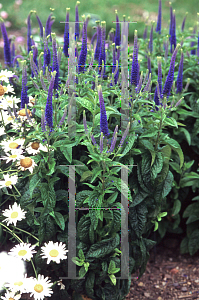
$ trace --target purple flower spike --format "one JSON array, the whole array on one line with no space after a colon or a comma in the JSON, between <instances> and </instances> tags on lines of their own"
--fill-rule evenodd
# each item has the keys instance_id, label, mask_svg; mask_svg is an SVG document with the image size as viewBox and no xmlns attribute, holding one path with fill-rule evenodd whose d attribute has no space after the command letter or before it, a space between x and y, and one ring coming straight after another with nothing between
<instances>
[{"instance_id":1,"label":"purple flower spike","mask_svg":"<svg viewBox=\"0 0 199 300\"><path fill-rule=\"evenodd\" d=\"M181 47L179 43L173 53L170 64L170 67L166 80L163 90L163 94L164 96L167 95L167 99L169 97L171 89L173 82L174 75L175 61L178 50Z\"/></svg>"},{"instance_id":2,"label":"purple flower spike","mask_svg":"<svg viewBox=\"0 0 199 300\"><path fill-rule=\"evenodd\" d=\"M5 25L2 18L0 18L1 26L1 30L4 42L4 57L5 65L8 65L6 66L11 67L12 64L11 59L11 54L10 45L6 29Z\"/></svg>"},{"instance_id":3,"label":"purple flower spike","mask_svg":"<svg viewBox=\"0 0 199 300\"><path fill-rule=\"evenodd\" d=\"M97 25L97 41L95 51L94 59L98 61L99 61L99 57L101 44L101 29L100 24L99 26L100 21L96 21Z\"/></svg>"},{"instance_id":4,"label":"purple flower spike","mask_svg":"<svg viewBox=\"0 0 199 300\"><path fill-rule=\"evenodd\" d=\"M117 21L116 25L115 40L115 48L116 50L116 46L120 46L121 42L120 37L120 29L119 18L117 12L117 10L115 10L116 16L116 23Z\"/></svg>"},{"instance_id":5,"label":"purple flower spike","mask_svg":"<svg viewBox=\"0 0 199 300\"><path fill-rule=\"evenodd\" d=\"M51 12L49 16L48 17L48 18L46 22L45 31L46 37L51 34L50 22L51 22L52 13Z\"/></svg>"},{"instance_id":6,"label":"purple flower spike","mask_svg":"<svg viewBox=\"0 0 199 300\"><path fill-rule=\"evenodd\" d=\"M54 33L51 34L52 38L52 42L53 54L53 62L52 71L56 71L56 74L54 84L54 90L58 90L59 88L59 80L60 82L59 75L59 67L57 53L56 38L56 34ZM58 97L58 94L56 94L56 97Z\"/></svg>"},{"instance_id":7,"label":"purple flower spike","mask_svg":"<svg viewBox=\"0 0 199 300\"><path fill-rule=\"evenodd\" d=\"M40 35L42 39L43 37L43 26L41 21L38 15L36 13L36 17L40 28Z\"/></svg>"},{"instance_id":8,"label":"purple flower spike","mask_svg":"<svg viewBox=\"0 0 199 300\"><path fill-rule=\"evenodd\" d=\"M143 36L144 41L147 37L147 33L148 25L145 25L145 29L143 35Z\"/></svg>"},{"instance_id":9,"label":"purple flower spike","mask_svg":"<svg viewBox=\"0 0 199 300\"><path fill-rule=\"evenodd\" d=\"M107 152L112 153L115 147L116 141L117 141L117 137L118 125L116 125L114 132L112 141L110 149L110 150Z\"/></svg>"},{"instance_id":10,"label":"purple flower spike","mask_svg":"<svg viewBox=\"0 0 199 300\"><path fill-rule=\"evenodd\" d=\"M171 54L173 52L172 49L173 44L174 46L174 51L176 47L176 23L175 14L175 10L173 10L173 17L172 22L171 37L170 43L171 47L170 50Z\"/></svg>"},{"instance_id":11,"label":"purple flower spike","mask_svg":"<svg viewBox=\"0 0 199 300\"><path fill-rule=\"evenodd\" d=\"M171 2L169 2L170 6L170 22L169 35L170 35L169 39L171 42L172 29L173 15L173 10L171 4Z\"/></svg>"},{"instance_id":12,"label":"purple flower spike","mask_svg":"<svg viewBox=\"0 0 199 300\"><path fill-rule=\"evenodd\" d=\"M197 56L199 59L199 30L198 32L198 39L197 52ZM199 60L198 63L199 65Z\"/></svg>"},{"instance_id":13,"label":"purple flower spike","mask_svg":"<svg viewBox=\"0 0 199 300\"><path fill-rule=\"evenodd\" d=\"M22 83L21 100L21 109L24 109L25 108L25 104L28 104L29 101L29 97L27 95L27 77L26 64L26 60L25 60L21 62L22 64Z\"/></svg>"},{"instance_id":14,"label":"purple flower spike","mask_svg":"<svg viewBox=\"0 0 199 300\"><path fill-rule=\"evenodd\" d=\"M137 86L138 84L138 76L139 70L138 59L138 55L137 38L137 30L135 30L134 35L134 42L133 59L132 63L131 78L131 85L133 85Z\"/></svg>"},{"instance_id":15,"label":"purple flower spike","mask_svg":"<svg viewBox=\"0 0 199 300\"><path fill-rule=\"evenodd\" d=\"M157 57L158 63L158 82L159 92L158 94L158 90L157 86L155 92L154 96L154 100L157 106L158 105L160 104L160 99L162 91L162 76L161 61L161 57Z\"/></svg>"},{"instance_id":16,"label":"purple flower spike","mask_svg":"<svg viewBox=\"0 0 199 300\"><path fill-rule=\"evenodd\" d=\"M192 49L190 52L191 55L196 55L196 49ZM197 26L195 26L193 32L192 38L195 38L195 35ZM190 47L193 47L195 44L194 40L193 42L192 40Z\"/></svg>"},{"instance_id":17,"label":"purple flower spike","mask_svg":"<svg viewBox=\"0 0 199 300\"><path fill-rule=\"evenodd\" d=\"M188 12L187 11L183 20L181 28L181 32L185 31L184 30L185 23Z\"/></svg>"},{"instance_id":18,"label":"purple flower spike","mask_svg":"<svg viewBox=\"0 0 199 300\"><path fill-rule=\"evenodd\" d=\"M78 71L84 73L86 60L87 54L87 21L84 21L83 25L82 40L82 45L79 57L78 67Z\"/></svg>"},{"instance_id":19,"label":"purple flower spike","mask_svg":"<svg viewBox=\"0 0 199 300\"><path fill-rule=\"evenodd\" d=\"M52 99L54 84L56 73L56 71L55 71L50 74L52 75L49 87L47 101L45 111L45 121L46 119L45 125L47 121L47 123L48 127L52 129L53 125L53 112Z\"/></svg>"},{"instance_id":20,"label":"purple flower spike","mask_svg":"<svg viewBox=\"0 0 199 300\"><path fill-rule=\"evenodd\" d=\"M70 8L66 8L67 13L66 18L65 28L64 35L64 42L63 51L65 56L68 57L68 53L69 41L69 14Z\"/></svg>"},{"instance_id":21,"label":"purple flower spike","mask_svg":"<svg viewBox=\"0 0 199 300\"><path fill-rule=\"evenodd\" d=\"M78 6L80 3L78 0L76 3L76 17L75 22L76 20L75 27L75 40L78 40L79 38L79 19Z\"/></svg>"},{"instance_id":22,"label":"purple flower spike","mask_svg":"<svg viewBox=\"0 0 199 300\"><path fill-rule=\"evenodd\" d=\"M101 22L102 27L101 32L101 42L99 58L99 74L102 73L102 59L104 62L104 70L103 74L100 75L104 77L102 78L105 78L105 72L106 58L105 47L106 31L106 22L104 21Z\"/></svg>"},{"instance_id":23,"label":"purple flower spike","mask_svg":"<svg viewBox=\"0 0 199 300\"><path fill-rule=\"evenodd\" d=\"M123 147L122 146L127 135L129 131L130 126L130 122L129 122L123 136L119 144L119 147Z\"/></svg>"},{"instance_id":24,"label":"purple flower spike","mask_svg":"<svg viewBox=\"0 0 199 300\"><path fill-rule=\"evenodd\" d=\"M91 138L94 146L95 145L97 144L93 135L94 134L91 134Z\"/></svg>"},{"instance_id":25,"label":"purple flower spike","mask_svg":"<svg viewBox=\"0 0 199 300\"><path fill-rule=\"evenodd\" d=\"M98 91L100 106L100 127L101 133L102 131L104 135L107 136L110 134L108 130L108 124L106 112L105 108L104 101L102 93L102 88L100 84L98 87Z\"/></svg>"},{"instance_id":26,"label":"purple flower spike","mask_svg":"<svg viewBox=\"0 0 199 300\"><path fill-rule=\"evenodd\" d=\"M177 81L176 86L177 84L177 88L176 93L181 93L183 88L183 65L184 55L182 49L181 52L181 58L179 66Z\"/></svg>"},{"instance_id":27,"label":"purple flower spike","mask_svg":"<svg viewBox=\"0 0 199 300\"><path fill-rule=\"evenodd\" d=\"M157 32L160 34L161 34L161 21L162 13L161 0L159 0L159 5L158 18L157 22L156 31Z\"/></svg>"},{"instance_id":28,"label":"purple flower spike","mask_svg":"<svg viewBox=\"0 0 199 300\"><path fill-rule=\"evenodd\" d=\"M32 43L31 40L31 19L30 21L31 14L35 12L36 11L33 11L31 10L28 16L27 21L27 48L28 54L31 50Z\"/></svg>"}]
</instances>

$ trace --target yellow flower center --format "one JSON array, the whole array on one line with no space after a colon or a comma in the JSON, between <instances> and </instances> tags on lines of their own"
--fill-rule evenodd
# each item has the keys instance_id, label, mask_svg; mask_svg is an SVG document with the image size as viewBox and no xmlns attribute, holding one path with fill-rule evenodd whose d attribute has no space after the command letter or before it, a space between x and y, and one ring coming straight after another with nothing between
<instances>
[{"instance_id":1,"label":"yellow flower center","mask_svg":"<svg viewBox=\"0 0 199 300\"><path fill-rule=\"evenodd\" d=\"M0 85L0 96L4 95L4 89L2 85Z\"/></svg>"},{"instance_id":2,"label":"yellow flower center","mask_svg":"<svg viewBox=\"0 0 199 300\"><path fill-rule=\"evenodd\" d=\"M14 298L9 298L9 300L14 300Z\"/></svg>"},{"instance_id":3,"label":"yellow flower center","mask_svg":"<svg viewBox=\"0 0 199 300\"><path fill-rule=\"evenodd\" d=\"M43 286L41 284L37 284L34 286L34 290L39 293L41 293L43 290Z\"/></svg>"},{"instance_id":4,"label":"yellow flower center","mask_svg":"<svg viewBox=\"0 0 199 300\"><path fill-rule=\"evenodd\" d=\"M16 282L13 284L19 286L23 285L23 282L19 281L20 282Z\"/></svg>"},{"instance_id":5,"label":"yellow flower center","mask_svg":"<svg viewBox=\"0 0 199 300\"><path fill-rule=\"evenodd\" d=\"M60 254L59 253L56 249L54 249L50 251L49 254L51 257L56 257Z\"/></svg>"},{"instance_id":6,"label":"yellow flower center","mask_svg":"<svg viewBox=\"0 0 199 300\"><path fill-rule=\"evenodd\" d=\"M6 86L3 86L4 92L6 93L8 89Z\"/></svg>"},{"instance_id":7,"label":"yellow flower center","mask_svg":"<svg viewBox=\"0 0 199 300\"><path fill-rule=\"evenodd\" d=\"M10 155L9 158L16 158L17 157L16 153L15 155Z\"/></svg>"},{"instance_id":8,"label":"yellow flower center","mask_svg":"<svg viewBox=\"0 0 199 300\"><path fill-rule=\"evenodd\" d=\"M13 142L9 144L9 148L14 149L16 149L19 145L15 142Z\"/></svg>"},{"instance_id":9,"label":"yellow flower center","mask_svg":"<svg viewBox=\"0 0 199 300\"><path fill-rule=\"evenodd\" d=\"M32 159L27 157L25 158L20 160L20 165L25 168L28 168L32 166Z\"/></svg>"},{"instance_id":10,"label":"yellow flower center","mask_svg":"<svg viewBox=\"0 0 199 300\"><path fill-rule=\"evenodd\" d=\"M18 217L18 212L12 212L11 217L13 219Z\"/></svg>"},{"instance_id":11,"label":"yellow flower center","mask_svg":"<svg viewBox=\"0 0 199 300\"><path fill-rule=\"evenodd\" d=\"M22 109L17 113L21 116L26 116L25 109ZM32 115L29 109L27 109L27 113L30 115Z\"/></svg>"},{"instance_id":12,"label":"yellow flower center","mask_svg":"<svg viewBox=\"0 0 199 300\"><path fill-rule=\"evenodd\" d=\"M10 186L12 182L10 181L6 181L5 184L6 186Z\"/></svg>"},{"instance_id":13,"label":"yellow flower center","mask_svg":"<svg viewBox=\"0 0 199 300\"><path fill-rule=\"evenodd\" d=\"M19 256L25 256L27 252L26 250L20 250L18 253Z\"/></svg>"},{"instance_id":14,"label":"yellow flower center","mask_svg":"<svg viewBox=\"0 0 199 300\"><path fill-rule=\"evenodd\" d=\"M39 143L37 142L33 142L31 145L32 148L36 150L39 148Z\"/></svg>"},{"instance_id":15,"label":"yellow flower center","mask_svg":"<svg viewBox=\"0 0 199 300\"><path fill-rule=\"evenodd\" d=\"M13 116L9 116L7 120L10 121L11 121L16 118Z\"/></svg>"}]
</instances>

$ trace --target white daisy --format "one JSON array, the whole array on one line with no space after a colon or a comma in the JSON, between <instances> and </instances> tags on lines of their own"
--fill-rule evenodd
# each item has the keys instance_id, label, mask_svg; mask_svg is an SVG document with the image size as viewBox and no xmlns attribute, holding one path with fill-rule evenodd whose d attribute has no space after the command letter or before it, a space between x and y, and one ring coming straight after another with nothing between
<instances>
[{"instance_id":1,"label":"white daisy","mask_svg":"<svg viewBox=\"0 0 199 300\"><path fill-rule=\"evenodd\" d=\"M4 127L0 127L0 136L4 135L5 133L6 135L5 128Z\"/></svg>"},{"instance_id":2,"label":"white daisy","mask_svg":"<svg viewBox=\"0 0 199 300\"><path fill-rule=\"evenodd\" d=\"M17 150L13 150L11 156L8 152L7 155L8 156L2 156L0 159L5 160L6 160L6 164L8 164L10 161L15 162L16 160L20 160L22 157L22 153L23 153L25 152L21 149L15 149Z\"/></svg>"},{"instance_id":3,"label":"white daisy","mask_svg":"<svg viewBox=\"0 0 199 300\"><path fill-rule=\"evenodd\" d=\"M47 258L47 264L49 264L51 260L57 262L55 263L60 263L60 260L63 259L67 259L66 252L68 252L69 251L65 249L65 245L62 245L62 241L58 246L58 242L54 243L51 241L49 241L48 245L47 243L43 244L46 246L41 247L41 249L43 253L41 256L43 257L41 258Z\"/></svg>"},{"instance_id":4,"label":"white daisy","mask_svg":"<svg viewBox=\"0 0 199 300\"><path fill-rule=\"evenodd\" d=\"M22 157L18 163L15 165L20 167L17 168L20 169L23 171L29 170L32 174L33 172L33 170L36 165L37 167L37 165L34 160L29 157L22 156Z\"/></svg>"},{"instance_id":5,"label":"white daisy","mask_svg":"<svg viewBox=\"0 0 199 300\"><path fill-rule=\"evenodd\" d=\"M16 93L14 91L13 85L12 87L9 83L7 86L3 86L5 94L6 93L14 93L12 94Z\"/></svg>"},{"instance_id":6,"label":"white daisy","mask_svg":"<svg viewBox=\"0 0 199 300\"><path fill-rule=\"evenodd\" d=\"M26 148L26 152L27 150L28 154L32 154L35 155L39 153L40 151L41 150L45 152L48 152L48 148L47 147L42 145L40 142L35 141L33 142L28 144Z\"/></svg>"},{"instance_id":7,"label":"white daisy","mask_svg":"<svg viewBox=\"0 0 199 300\"><path fill-rule=\"evenodd\" d=\"M1 70L0 73L0 81L5 81L6 83L10 83L9 82L8 78L11 77L13 77L13 75L16 75L10 71L9 71L5 69L6 70Z\"/></svg>"},{"instance_id":8,"label":"white daisy","mask_svg":"<svg viewBox=\"0 0 199 300\"><path fill-rule=\"evenodd\" d=\"M23 277L25 273L25 262L18 258L10 256L5 252L1 252L0 255L0 290L2 290L4 285L7 283L18 280L18 278L23 278Z\"/></svg>"},{"instance_id":9,"label":"white daisy","mask_svg":"<svg viewBox=\"0 0 199 300\"><path fill-rule=\"evenodd\" d=\"M46 297L48 296L50 297L53 292L50 288L52 285L52 284L48 279L48 277L44 278L44 276L39 274L38 277L38 279L33 279L31 283L29 289L30 287L30 297L34 296L34 300L43 300L45 296Z\"/></svg>"},{"instance_id":10,"label":"white daisy","mask_svg":"<svg viewBox=\"0 0 199 300\"><path fill-rule=\"evenodd\" d=\"M3 116L3 120L5 125L9 124L10 123L14 122L15 117L13 113L13 116L11 117L7 111L2 111L2 115L0 114L0 121L2 121L2 117ZM7 105L4 101L3 103L0 103L0 108L6 109L8 108L4 108L8 106Z\"/></svg>"},{"instance_id":11,"label":"white daisy","mask_svg":"<svg viewBox=\"0 0 199 300\"><path fill-rule=\"evenodd\" d=\"M27 274L24 275L26 276L19 276L16 280L16 278L9 281L11 282L4 284L5 287L14 292L18 292L17 291L21 293L25 293L26 291L27 278Z\"/></svg>"},{"instance_id":12,"label":"white daisy","mask_svg":"<svg viewBox=\"0 0 199 300\"><path fill-rule=\"evenodd\" d=\"M11 291L13 292L7 291L4 297L3 295L1 299L4 300L17 300L21 299L21 294L16 294L16 292Z\"/></svg>"},{"instance_id":13,"label":"white daisy","mask_svg":"<svg viewBox=\"0 0 199 300\"><path fill-rule=\"evenodd\" d=\"M34 253L36 253L36 251L34 251L34 247L35 249L36 245L31 246L31 244L23 243L21 243L12 248L8 254L9 254L16 257L26 260L30 261L30 260L33 256Z\"/></svg>"},{"instance_id":14,"label":"white daisy","mask_svg":"<svg viewBox=\"0 0 199 300\"><path fill-rule=\"evenodd\" d=\"M16 175L11 176L8 174L4 175L6 174L3 174L4 180L5 181L0 181L0 189L3 187L8 187L12 189L12 185L15 185L16 184L18 180L18 176Z\"/></svg>"},{"instance_id":15,"label":"white daisy","mask_svg":"<svg viewBox=\"0 0 199 300\"><path fill-rule=\"evenodd\" d=\"M14 137L11 138L7 141L2 141L0 144L1 147L3 148L4 152L12 151L20 148L24 145L25 139L25 138L14 139Z\"/></svg>"},{"instance_id":16,"label":"white daisy","mask_svg":"<svg viewBox=\"0 0 199 300\"><path fill-rule=\"evenodd\" d=\"M29 101L28 106L33 107L35 104L35 98L31 96L29 96Z\"/></svg>"},{"instance_id":17,"label":"white daisy","mask_svg":"<svg viewBox=\"0 0 199 300\"><path fill-rule=\"evenodd\" d=\"M12 223L16 226L17 221L21 221L21 220L26 218L25 216L26 212L22 209L21 210L20 205L17 205L16 201L12 206L11 208L11 205L9 205L9 209L7 209L1 213L6 217L8 217L2 222L7 222L7 226L8 225Z\"/></svg>"},{"instance_id":18,"label":"white daisy","mask_svg":"<svg viewBox=\"0 0 199 300\"><path fill-rule=\"evenodd\" d=\"M13 103L15 103L15 107L17 108L16 104L21 102L21 99L16 97L17 96L10 95L12 96L7 95L5 96L4 97L4 102L6 102L5 105L6 103L7 107L13 108ZM8 108L3 108L6 109Z\"/></svg>"}]
</instances>

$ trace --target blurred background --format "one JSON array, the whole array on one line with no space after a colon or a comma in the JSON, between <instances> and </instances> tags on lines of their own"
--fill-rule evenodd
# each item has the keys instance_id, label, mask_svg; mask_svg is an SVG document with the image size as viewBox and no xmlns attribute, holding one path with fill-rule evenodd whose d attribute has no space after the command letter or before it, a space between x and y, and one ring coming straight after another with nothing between
<instances>
[{"instance_id":1,"label":"blurred background","mask_svg":"<svg viewBox=\"0 0 199 300\"><path fill-rule=\"evenodd\" d=\"M138 37L142 37L146 22L150 26L152 21L157 22L158 8L158 0L128 0L124 1L118 0L81 0L79 6L79 20L82 21L81 16L90 14L91 18L88 25L88 35L89 39L96 30L91 28L96 25L95 21L97 20L106 21L106 32L107 36L111 28L115 28L115 20L116 22L115 10L118 11L119 20L123 21L123 15L126 15L126 21L130 16L130 21L138 22L129 24L129 43L133 43L134 30L138 29ZM51 12L50 8L54 9L53 14L55 21L52 27L52 32L55 32L62 42L65 24L59 22L64 22L66 19L66 8L70 7L70 21L75 21L75 9L76 1L56 0L4 0L0 2L0 16L4 19L9 37L16 36L16 42L15 46L22 44L26 44L27 27L26 22L30 10L36 10L38 15L41 20L44 27L46 23L47 18ZM186 31L189 27L191 32L199 19L196 12L199 12L199 0L171 0L173 10L175 8L176 16L176 29L181 28L181 25L186 12L188 12L188 14L185 25L185 29ZM170 16L169 1L162 0L162 27L169 28L169 23L168 23ZM32 34L39 39L39 26L35 14L31 14ZM0 32L0 54L3 54L3 41L1 31ZM148 39L149 37L150 28L148 28Z\"/></svg>"}]
</instances>

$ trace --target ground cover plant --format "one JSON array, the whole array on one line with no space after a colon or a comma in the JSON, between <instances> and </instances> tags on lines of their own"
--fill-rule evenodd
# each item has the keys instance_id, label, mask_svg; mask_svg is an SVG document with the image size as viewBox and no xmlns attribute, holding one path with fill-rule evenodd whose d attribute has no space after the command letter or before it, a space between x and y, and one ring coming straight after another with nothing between
<instances>
[{"instance_id":1,"label":"ground cover plant","mask_svg":"<svg viewBox=\"0 0 199 300\"><path fill-rule=\"evenodd\" d=\"M193 82L190 74L186 84L183 80L183 62L188 63L190 73L194 67L198 68L199 50L199 37L197 43L196 30L185 44L183 37L189 37L190 33L184 33L185 17L180 32L176 32L175 12L170 5L170 31L161 28L161 1L159 1L159 10L157 24L151 23L150 37L147 44L147 26L142 39L138 39L138 30L134 30L134 47L126 48L130 25L123 16L123 27L119 22L119 16L116 10L116 29L106 32L106 21L96 21L96 32L92 38L90 48L87 43L87 27L90 16L82 16L82 26L80 26L77 0L75 23L70 24L70 9L66 8L66 19L63 45L59 44L53 31L54 16L50 14L44 27L36 11L30 11L27 21L27 47L21 49L20 55L15 55L15 40L9 40L3 19L1 19L1 30L4 41L4 56L6 68L0 71L1 157L1 190L0 242L3 247L9 240L13 245L8 253L2 253L0 273L4 276L2 283L2 299L23 299L23 293L29 293L36 299L42 299L46 297L64 299L71 297L82 300L84 295L93 299L123 299L128 294L131 281L131 275L139 269L139 278L143 275L149 255L149 251L156 243L151 237L151 233L157 229L162 236L166 233L162 225L171 207L173 211L173 216L178 215L181 205L175 195L170 201L168 196L172 189L177 187L178 181L173 170L180 174L191 168L193 162L185 162L184 154L177 138L181 132L189 142L191 135L197 139L197 115L184 99L192 95L192 90L188 90ZM37 18L40 30L40 42L35 43L31 30L31 18ZM15 270L11 279L7 265L10 256L14 256L17 264L25 263ZM197 250L196 238L191 240L189 235L182 245L192 253ZM190 185L190 178L198 180L197 173L193 172L185 175L181 187ZM189 122L184 116L195 118L193 133L183 129ZM195 238L198 231L198 225L194 222ZM192 210L187 208L184 217L189 216ZM129 86L127 72L129 66L130 70ZM189 58L184 61L185 52ZM197 147L196 139L193 145Z\"/></svg>"}]
</instances>

